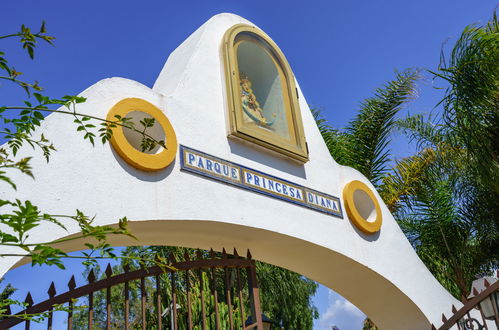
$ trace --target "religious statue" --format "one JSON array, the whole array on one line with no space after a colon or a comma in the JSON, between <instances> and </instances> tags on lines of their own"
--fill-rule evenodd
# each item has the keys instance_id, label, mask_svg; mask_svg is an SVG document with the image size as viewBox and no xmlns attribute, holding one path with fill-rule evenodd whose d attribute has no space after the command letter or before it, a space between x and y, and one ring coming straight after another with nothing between
<instances>
[{"instance_id":1,"label":"religious statue","mask_svg":"<svg viewBox=\"0 0 499 330\"><path fill-rule=\"evenodd\" d=\"M273 119L270 121L266 118L260 105L251 87L252 83L246 75L241 74L240 82L242 107L244 112L248 117L259 125L267 127L272 126L275 120L276 114L273 114Z\"/></svg>"}]
</instances>

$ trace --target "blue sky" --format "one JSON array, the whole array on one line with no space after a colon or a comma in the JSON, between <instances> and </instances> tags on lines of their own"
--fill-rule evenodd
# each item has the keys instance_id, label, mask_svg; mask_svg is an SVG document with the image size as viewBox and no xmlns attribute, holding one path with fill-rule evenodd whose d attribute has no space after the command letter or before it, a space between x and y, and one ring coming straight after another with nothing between
<instances>
[{"instance_id":1,"label":"blue sky","mask_svg":"<svg viewBox=\"0 0 499 330\"><path fill-rule=\"evenodd\" d=\"M232 12L249 19L269 34L285 54L309 104L323 109L323 113L333 126L342 127L354 116L361 100L372 95L376 87L393 78L394 71L412 67L435 69L438 65L441 48L449 49L467 23L485 23L492 15L496 2L491 0L349 1L249 1L227 0L195 1L91 1L35 1L18 0L3 2L0 12L0 35L16 32L22 23L37 29L43 18L47 23L49 34L56 36L55 47L41 46L33 63L11 41L3 42L2 48L18 71L24 72L26 80L38 80L48 95L56 97L68 94L77 94L101 79L115 76L133 79L151 87L170 53L201 24L217 13ZM334 324L338 325L341 330L358 329L363 318L352 306L322 286L314 300L323 317L315 323L318 330ZM424 113L432 112L442 92L435 89L428 74L427 79L420 84L420 97L409 106L406 111ZM38 284L45 290L49 285L44 272L27 267L7 277L17 281L19 287L27 283ZM1 105L17 105L25 95L0 84ZM393 149L397 158L406 155L410 149L406 141L399 137L394 137ZM60 275L65 286L68 277Z\"/></svg>"}]
</instances>

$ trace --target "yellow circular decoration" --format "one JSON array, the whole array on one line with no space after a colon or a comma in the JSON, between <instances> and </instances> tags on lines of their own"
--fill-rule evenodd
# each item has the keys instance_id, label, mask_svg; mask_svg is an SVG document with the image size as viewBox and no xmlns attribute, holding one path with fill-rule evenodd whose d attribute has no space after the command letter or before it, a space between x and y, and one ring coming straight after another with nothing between
<instances>
[{"instance_id":1,"label":"yellow circular decoration","mask_svg":"<svg viewBox=\"0 0 499 330\"><path fill-rule=\"evenodd\" d=\"M378 201L372 190L365 184L356 180L348 183L343 190L343 196L346 212L350 219L358 229L368 234L373 234L380 230L382 222L382 212Z\"/></svg>"},{"instance_id":2,"label":"yellow circular decoration","mask_svg":"<svg viewBox=\"0 0 499 330\"><path fill-rule=\"evenodd\" d=\"M142 152L131 144L129 138L131 130L125 134L126 128L119 126L113 129L113 134L111 140L112 146L125 161L136 168L148 171L154 171L162 169L171 164L176 155L178 146L175 132L170 122L160 109L145 100L137 98L127 98L120 101L113 106L108 113L107 118L108 121L117 121L116 115L127 118L130 113L143 113L146 117L155 119L155 125L159 124L162 130L161 136L164 136L166 148L160 147L164 149L157 153L152 153ZM142 126L136 125L138 130Z\"/></svg>"}]
</instances>

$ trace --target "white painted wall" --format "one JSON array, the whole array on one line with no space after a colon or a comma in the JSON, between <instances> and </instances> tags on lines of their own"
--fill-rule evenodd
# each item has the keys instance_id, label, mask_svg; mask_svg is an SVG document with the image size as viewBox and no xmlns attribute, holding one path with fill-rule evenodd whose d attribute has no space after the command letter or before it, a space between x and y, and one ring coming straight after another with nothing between
<instances>
[{"instance_id":1,"label":"white painted wall","mask_svg":"<svg viewBox=\"0 0 499 330\"><path fill-rule=\"evenodd\" d=\"M15 173L11 174L20 189L15 193L11 190L0 193L5 198L30 199L46 212L72 214L77 207L90 215L96 215L98 224L112 224L125 215L132 220L131 226L139 241L115 237L111 241L114 245L140 244L155 244L220 249L236 247L241 253L250 247L254 258L294 270L335 290L358 307L383 329L428 329L430 322L440 324L440 313L449 311L452 303L459 305L437 282L418 258L386 207L382 204L383 224L379 234L368 236L358 231L347 218L340 219L298 206L181 171L178 157L172 165L161 171L153 173L137 170L125 163L109 145L92 147L76 129L69 116L51 115L45 121L40 131L53 141L58 150L47 165L41 156L33 158L36 180ZM373 187L361 174L350 168L339 166L330 156L307 105L305 98L299 90L304 129L310 152L310 161L303 166L249 145L227 139L227 124L221 44L224 32L236 23L251 23L233 14L220 14L209 20L172 53L152 89L133 81L121 78L104 79L81 93L88 101L78 106L78 111L104 118L111 107L121 99L129 97L143 98L163 110L175 129L179 143L340 198L345 184L352 180L359 180ZM37 230L32 239L38 241L56 239L78 232L77 226L70 227L68 233L48 225ZM5 258L0 261L0 274L5 274L19 259ZM81 243L62 246L68 250L82 249ZM32 150L24 149L23 154L31 154Z\"/></svg>"}]
</instances>

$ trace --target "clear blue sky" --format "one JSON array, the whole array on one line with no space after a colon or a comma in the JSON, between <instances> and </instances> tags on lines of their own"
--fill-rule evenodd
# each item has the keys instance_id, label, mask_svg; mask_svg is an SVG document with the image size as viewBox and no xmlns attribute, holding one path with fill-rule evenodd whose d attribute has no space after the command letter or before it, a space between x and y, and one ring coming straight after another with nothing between
<instances>
[{"instance_id":1,"label":"clear blue sky","mask_svg":"<svg viewBox=\"0 0 499 330\"><path fill-rule=\"evenodd\" d=\"M447 40L448 50L468 23L485 23L492 15L496 2L491 0L347 1L247 1L227 0L195 1L91 1L32 1L3 1L0 11L0 35L17 31L21 23L38 28L42 19L46 20L49 34L56 36L56 47L41 46L34 62L30 60L10 42L3 43L2 48L18 71L24 72L26 79L38 80L50 96L56 97L66 94L77 94L100 79L116 76L130 78L151 87L169 54L200 25L217 13L232 12L249 19L269 34L284 52L310 105L323 108L324 114L333 126L342 128L355 113L361 100L372 95L374 89L393 77L394 70L415 67L434 69L438 66L441 47ZM317 330L336 323L342 330L358 329L362 317L345 302L321 286L315 301L324 318L316 324ZM420 98L408 108L412 112L431 112L442 92L434 90L429 79L421 84ZM32 273L27 269L7 277L19 286L38 284L45 289L48 285L41 272ZM23 95L0 84L1 105L18 105ZM393 147L396 154L401 156L407 153L408 144L398 137Z\"/></svg>"}]
</instances>

